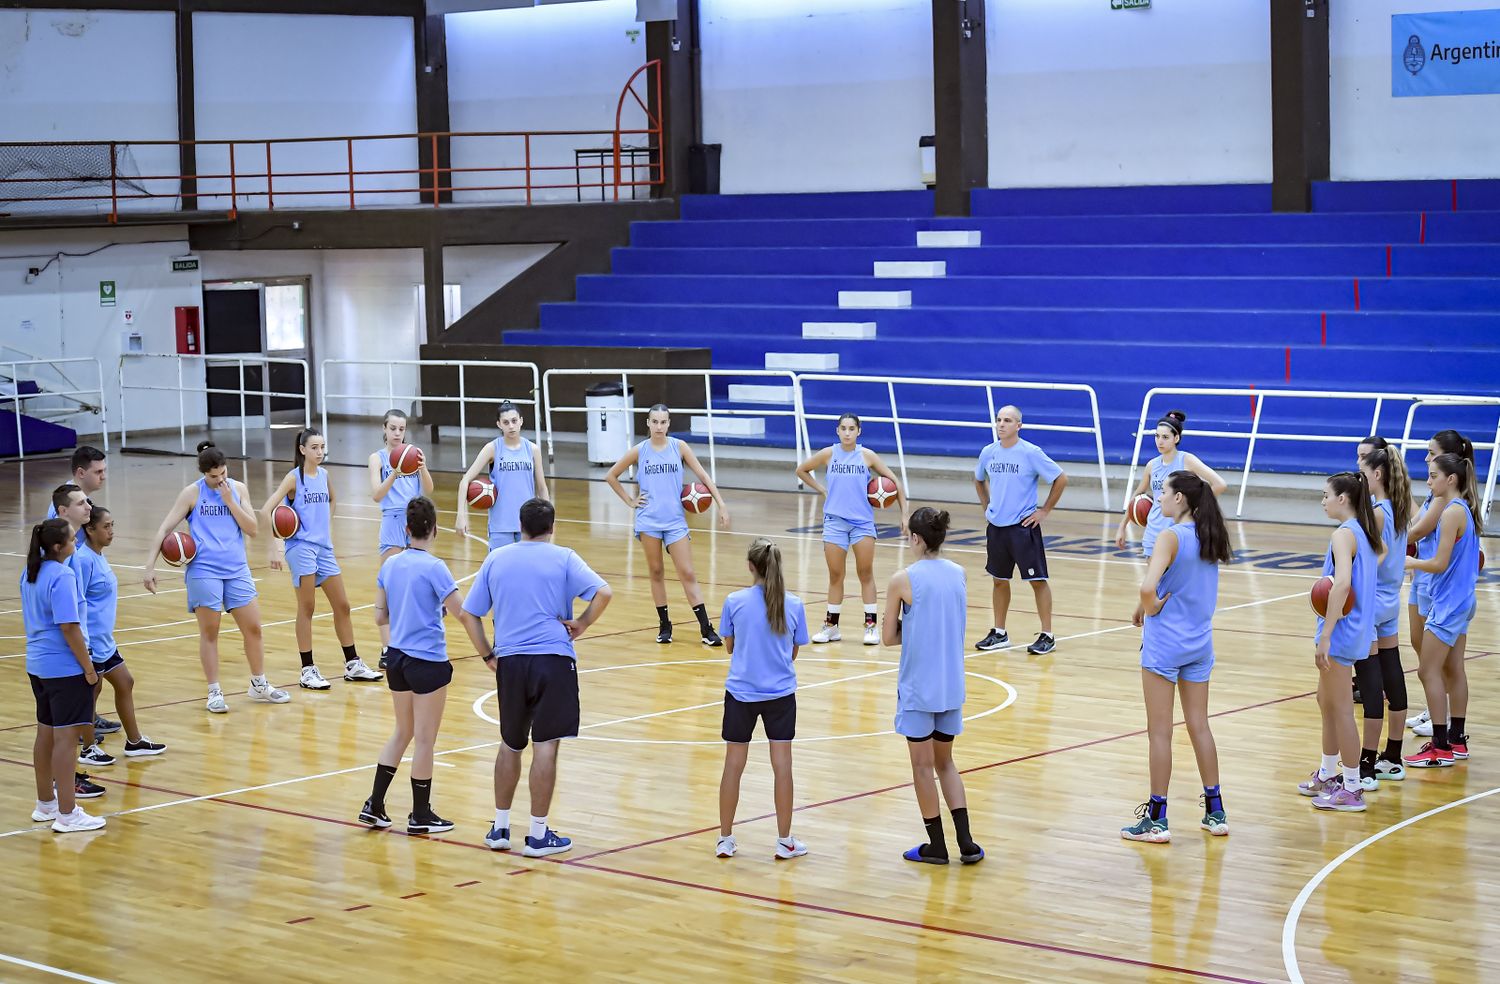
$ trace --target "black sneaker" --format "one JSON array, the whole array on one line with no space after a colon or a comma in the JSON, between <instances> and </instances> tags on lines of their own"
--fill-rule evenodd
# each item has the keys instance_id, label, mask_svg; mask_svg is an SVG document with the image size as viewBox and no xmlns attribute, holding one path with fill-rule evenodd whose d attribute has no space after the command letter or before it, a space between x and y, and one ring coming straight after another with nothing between
<instances>
[{"instance_id":1,"label":"black sneaker","mask_svg":"<svg viewBox=\"0 0 1500 984\"><path fill-rule=\"evenodd\" d=\"M138 757L159 755L167 749L165 744L152 741L149 737L142 735L140 741L133 741L127 740L124 746L124 754L128 757Z\"/></svg>"},{"instance_id":2,"label":"black sneaker","mask_svg":"<svg viewBox=\"0 0 1500 984\"><path fill-rule=\"evenodd\" d=\"M1357 677L1352 680L1352 702L1356 705L1362 704L1361 694Z\"/></svg>"},{"instance_id":3,"label":"black sneaker","mask_svg":"<svg viewBox=\"0 0 1500 984\"><path fill-rule=\"evenodd\" d=\"M93 725L96 736L99 735L116 733L122 730L122 726L120 722L106 719L96 713Z\"/></svg>"},{"instance_id":4,"label":"black sneaker","mask_svg":"<svg viewBox=\"0 0 1500 984\"><path fill-rule=\"evenodd\" d=\"M454 828L454 824L450 821L439 817L434 813L430 812L424 816L419 818L414 814L409 815L406 829L408 834L427 834L448 832Z\"/></svg>"},{"instance_id":5,"label":"black sneaker","mask_svg":"<svg viewBox=\"0 0 1500 984\"><path fill-rule=\"evenodd\" d=\"M660 626L658 634L655 641L660 644L668 644L672 642L672 625L669 623L665 623Z\"/></svg>"},{"instance_id":6,"label":"black sneaker","mask_svg":"<svg viewBox=\"0 0 1500 984\"><path fill-rule=\"evenodd\" d=\"M93 782L87 773L75 773L75 797L81 799L91 799L103 796L106 792L105 788Z\"/></svg>"},{"instance_id":7,"label":"black sneaker","mask_svg":"<svg viewBox=\"0 0 1500 984\"><path fill-rule=\"evenodd\" d=\"M387 669L387 649L382 649L378 662L378 669L383 671Z\"/></svg>"},{"instance_id":8,"label":"black sneaker","mask_svg":"<svg viewBox=\"0 0 1500 984\"><path fill-rule=\"evenodd\" d=\"M80 751L77 761L81 765L97 767L108 767L115 764L116 759L103 750L97 743L86 747Z\"/></svg>"},{"instance_id":9,"label":"black sneaker","mask_svg":"<svg viewBox=\"0 0 1500 984\"><path fill-rule=\"evenodd\" d=\"M1007 632L992 628L988 634L976 644L976 649L980 651L991 651L1009 647L1010 641Z\"/></svg>"},{"instance_id":10,"label":"black sneaker","mask_svg":"<svg viewBox=\"0 0 1500 984\"><path fill-rule=\"evenodd\" d=\"M1027 653L1035 655L1043 655L1052 653L1054 651L1056 644L1054 637L1049 633L1039 633L1037 638L1032 644L1027 647Z\"/></svg>"},{"instance_id":11,"label":"black sneaker","mask_svg":"<svg viewBox=\"0 0 1500 984\"><path fill-rule=\"evenodd\" d=\"M702 633L701 639L704 646L712 648L723 647L723 640L711 626Z\"/></svg>"},{"instance_id":12,"label":"black sneaker","mask_svg":"<svg viewBox=\"0 0 1500 984\"><path fill-rule=\"evenodd\" d=\"M387 828L391 826L391 820L385 813L383 805L377 810L367 798L358 816L359 821L373 828Z\"/></svg>"}]
</instances>

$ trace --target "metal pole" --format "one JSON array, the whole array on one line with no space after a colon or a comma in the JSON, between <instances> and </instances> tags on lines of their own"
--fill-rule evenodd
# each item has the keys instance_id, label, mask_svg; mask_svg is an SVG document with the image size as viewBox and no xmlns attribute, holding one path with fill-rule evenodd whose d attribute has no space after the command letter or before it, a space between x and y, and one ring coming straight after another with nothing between
<instances>
[{"instance_id":1,"label":"metal pole","mask_svg":"<svg viewBox=\"0 0 1500 984\"><path fill-rule=\"evenodd\" d=\"M909 499L910 493L910 485L908 480L900 422L894 391L894 383L887 381L889 403L893 425L896 446L903 490Z\"/></svg>"},{"instance_id":2,"label":"metal pole","mask_svg":"<svg viewBox=\"0 0 1500 984\"><path fill-rule=\"evenodd\" d=\"M1159 391L1151 388L1143 399L1132 455L1131 462L1127 475L1125 487L1125 499L1122 503L1122 509L1129 508L1129 498L1134 488L1134 479L1138 462L1151 397Z\"/></svg>"},{"instance_id":3,"label":"metal pole","mask_svg":"<svg viewBox=\"0 0 1500 984\"><path fill-rule=\"evenodd\" d=\"M536 441L537 446L541 447L541 427L540 402L541 398L538 366L534 363L528 363L533 378L531 390L532 408Z\"/></svg>"},{"instance_id":4,"label":"metal pole","mask_svg":"<svg viewBox=\"0 0 1500 984\"><path fill-rule=\"evenodd\" d=\"M1383 397L1376 397L1374 412L1371 428L1368 433L1371 435L1379 435L1379 426L1383 405Z\"/></svg>"},{"instance_id":5,"label":"metal pole","mask_svg":"<svg viewBox=\"0 0 1500 984\"><path fill-rule=\"evenodd\" d=\"M22 422L22 397L21 390L17 376L19 369L19 363L11 362L11 378L14 391L13 405L15 413L18 455L24 459L24 440Z\"/></svg>"},{"instance_id":6,"label":"metal pole","mask_svg":"<svg viewBox=\"0 0 1500 984\"><path fill-rule=\"evenodd\" d=\"M705 370L703 377L705 388L705 407L707 412L708 428L708 440L710 463L710 475L717 484L714 419L712 402L711 383L711 370Z\"/></svg>"},{"instance_id":7,"label":"metal pole","mask_svg":"<svg viewBox=\"0 0 1500 984\"><path fill-rule=\"evenodd\" d=\"M247 406L245 400L246 395L244 373L244 357L237 358L238 368L240 410L241 450L242 457L247 455L247 438L246 415Z\"/></svg>"},{"instance_id":8,"label":"metal pole","mask_svg":"<svg viewBox=\"0 0 1500 984\"><path fill-rule=\"evenodd\" d=\"M1087 390L1090 401L1093 417L1095 442L1098 459L1103 509L1106 513L1110 511L1108 496L1108 488L1105 458L1102 437L1102 426L1100 420L1096 393L1091 386Z\"/></svg>"},{"instance_id":9,"label":"metal pole","mask_svg":"<svg viewBox=\"0 0 1500 984\"><path fill-rule=\"evenodd\" d=\"M552 370L548 370L542 377L542 394L543 408L542 412L545 417L545 421L547 436L547 452L549 463L555 460L555 452L553 431L552 408L550 397L550 382Z\"/></svg>"},{"instance_id":10,"label":"metal pole","mask_svg":"<svg viewBox=\"0 0 1500 984\"><path fill-rule=\"evenodd\" d=\"M102 365L97 359L93 359L99 386L101 430L103 435L104 449L107 454L111 451L107 413L107 402L106 395L103 389L103 376Z\"/></svg>"},{"instance_id":11,"label":"metal pole","mask_svg":"<svg viewBox=\"0 0 1500 984\"><path fill-rule=\"evenodd\" d=\"M327 388L326 377L328 360L324 359L319 366L319 397L321 412L321 427L325 437L329 432L327 398Z\"/></svg>"},{"instance_id":12,"label":"metal pole","mask_svg":"<svg viewBox=\"0 0 1500 984\"><path fill-rule=\"evenodd\" d=\"M1491 451L1491 458L1482 506L1482 517L1488 519L1493 501L1497 478L1497 465L1500 465L1500 421L1497 421L1497 426Z\"/></svg>"},{"instance_id":13,"label":"metal pole","mask_svg":"<svg viewBox=\"0 0 1500 984\"><path fill-rule=\"evenodd\" d=\"M1236 517L1238 518L1242 515L1244 499L1247 491L1253 456L1260 421L1267 398L1267 393L1259 393L1256 401L1254 414L1245 463L1242 474L1242 482L1238 498Z\"/></svg>"},{"instance_id":14,"label":"metal pole","mask_svg":"<svg viewBox=\"0 0 1500 984\"><path fill-rule=\"evenodd\" d=\"M302 401L304 405L304 429L311 428L312 411L310 391L310 381L311 377L309 363L304 359L297 360L301 364L303 379L303 386ZM326 442L326 428L325 430L325 444ZM268 427L270 422L268 417Z\"/></svg>"},{"instance_id":15,"label":"metal pole","mask_svg":"<svg viewBox=\"0 0 1500 984\"><path fill-rule=\"evenodd\" d=\"M465 378L466 363L459 361L458 366L458 386L460 441L461 457L463 462L468 463L466 439Z\"/></svg>"},{"instance_id":16,"label":"metal pole","mask_svg":"<svg viewBox=\"0 0 1500 984\"><path fill-rule=\"evenodd\" d=\"M354 163L352 138L346 138L349 175L349 206L351 210L356 209Z\"/></svg>"},{"instance_id":17,"label":"metal pole","mask_svg":"<svg viewBox=\"0 0 1500 984\"><path fill-rule=\"evenodd\" d=\"M128 417L126 410L126 400L124 376L124 366L127 356L122 354L117 365L117 375L121 404L120 425L121 423L120 440L123 449L127 442Z\"/></svg>"}]
</instances>

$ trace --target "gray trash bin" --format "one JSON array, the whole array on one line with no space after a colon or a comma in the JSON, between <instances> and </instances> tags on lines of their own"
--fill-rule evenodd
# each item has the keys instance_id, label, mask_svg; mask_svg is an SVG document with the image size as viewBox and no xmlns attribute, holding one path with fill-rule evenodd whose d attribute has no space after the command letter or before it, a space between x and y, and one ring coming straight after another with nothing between
<instances>
[{"instance_id":1,"label":"gray trash bin","mask_svg":"<svg viewBox=\"0 0 1500 984\"><path fill-rule=\"evenodd\" d=\"M586 390L587 424L587 460L593 464L613 464L633 445L634 423L633 386L626 386L618 381L602 381L591 386Z\"/></svg>"}]
</instances>

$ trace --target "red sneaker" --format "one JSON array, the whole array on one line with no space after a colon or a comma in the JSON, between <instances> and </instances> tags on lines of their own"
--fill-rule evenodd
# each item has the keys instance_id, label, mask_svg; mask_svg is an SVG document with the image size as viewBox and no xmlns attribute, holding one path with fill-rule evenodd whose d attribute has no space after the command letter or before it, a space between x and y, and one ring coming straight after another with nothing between
<instances>
[{"instance_id":1,"label":"red sneaker","mask_svg":"<svg viewBox=\"0 0 1500 984\"><path fill-rule=\"evenodd\" d=\"M1432 742L1426 742L1416 754L1404 757L1403 761L1408 767L1417 768L1451 767L1454 763L1455 757L1452 749L1442 750L1435 748Z\"/></svg>"},{"instance_id":2,"label":"red sneaker","mask_svg":"<svg viewBox=\"0 0 1500 984\"><path fill-rule=\"evenodd\" d=\"M1467 760L1469 756L1466 737L1464 740L1454 741L1450 742L1453 755L1456 760Z\"/></svg>"}]
</instances>

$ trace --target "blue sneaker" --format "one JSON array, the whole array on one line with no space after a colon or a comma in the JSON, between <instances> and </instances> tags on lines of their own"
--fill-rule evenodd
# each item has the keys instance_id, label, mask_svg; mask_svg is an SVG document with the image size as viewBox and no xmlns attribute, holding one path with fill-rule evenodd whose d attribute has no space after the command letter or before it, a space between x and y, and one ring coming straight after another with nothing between
<instances>
[{"instance_id":1,"label":"blue sneaker","mask_svg":"<svg viewBox=\"0 0 1500 984\"><path fill-rule=\"evenodd\" d=\"M522 850L522 854L527 857L543 857L563 853L570 850L572 845L571 839L559 836L549 827L542 838L534 838L528 835L525 840Z\"/></svg>"},{"instance_id":2,"label":"blue sneaker","mask_svg":"<svg viewBox=\"0 0 1500 984\"><path fill-rule=\"evenodd\" d=\"M949 864L949 859L947 856L935 857L926 856L921 853L921 849L925 844L914 847L903 853L903 858L908 861L927 864L940 865L945 865Z\"/></svg>"},{"instance_id":3,"label":"blue sneaker","mask_svg":"<svg viewBox=\"0 0 1500 984\"><path fill-rule=\"evenodd\" d=\"M494 851L509 851L511 847L510 827L502 828L493 825L489 832L484 839L485 845Z\"/></svg>"}]
</instances>

